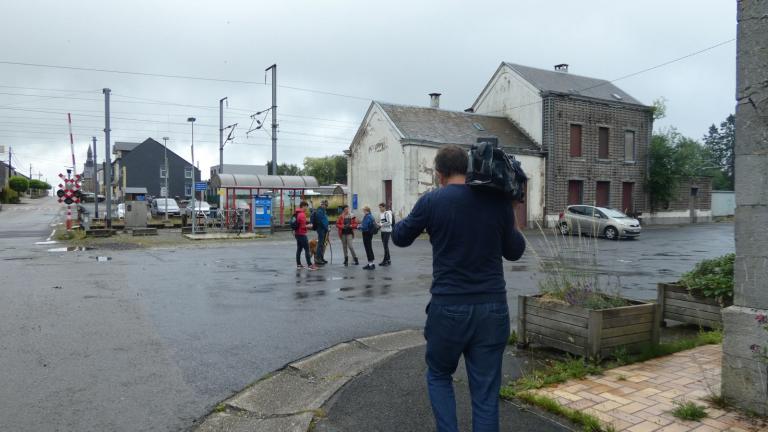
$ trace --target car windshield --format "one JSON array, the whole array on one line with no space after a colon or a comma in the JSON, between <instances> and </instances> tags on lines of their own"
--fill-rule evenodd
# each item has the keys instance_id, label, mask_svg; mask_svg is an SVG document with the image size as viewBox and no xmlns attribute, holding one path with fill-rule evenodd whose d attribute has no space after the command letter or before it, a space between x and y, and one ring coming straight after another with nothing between
<instances>
[{"instance_id":1,"label":"car windshield","mask_svg":"<svg viewBox=\"0 0 768 432\"><path fill-rule=\"evenodd\" d=\"M158 206L165 206L167 200L167 202L168 206L177 206L177 202L176 204L175 200L169 199L157 199L157 202Z\"/></svg>"},{"instance_id":2,"label":"car windshield","mask_svg":"<svg viewBox=\"0 0 768 432\"><path fill-rule=\"evenodd\" d=\"M628 218L630 217L620 211L613 209L601 208L600 211L602 211L607 217L612 218Z\"/></svg>"}]
</instances>

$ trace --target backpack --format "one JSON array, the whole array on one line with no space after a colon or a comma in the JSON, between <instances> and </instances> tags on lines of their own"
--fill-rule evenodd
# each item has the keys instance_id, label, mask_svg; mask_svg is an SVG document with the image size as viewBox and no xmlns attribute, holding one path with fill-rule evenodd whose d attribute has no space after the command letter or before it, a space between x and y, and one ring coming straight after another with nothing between
<instances>
[{"instance_id":1,"label":"backpack","mask_svg":"<svg viewBox=\"0 0 768 432\"><path fill-rule=\"evenodd\" d=\"M319 230L318 229L317 225L316 210L313 210L310 216L310 218L309 222L312 226L312 229L315 231Z\"/></svg>"},{"instance_id":2,"label":"backpack","mask_svg":"<svg viewBox=\"0 0 768 432\"><path fill-rule=\"evenodd\" d=\"M290 222L290 226L293 231L296 231L298 228L298 220L296 214L295 214L291 217Z\"/></svg>"},{"instance_id":3,"label":"backpack","mask_svg":"<svg viewBox=\"0 0 768 432\"><path fill-rule=\"evenodd\" d=\"M380 229L379 225L374 222L372 217L371 216L372 221L370 231L372 235L377 235Z\"/></svg>"}]
</instances>

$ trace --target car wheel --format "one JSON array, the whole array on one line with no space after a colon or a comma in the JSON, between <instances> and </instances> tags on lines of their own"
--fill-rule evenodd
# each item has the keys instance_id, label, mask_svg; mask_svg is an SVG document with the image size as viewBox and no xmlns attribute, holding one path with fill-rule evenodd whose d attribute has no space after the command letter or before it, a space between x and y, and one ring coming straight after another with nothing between
<instances>
[{"instance_id":1,"label":"car wheel","mask_svg":"<svg viewBox=\"0 0 768 432\"><path fill-rule=\"evenodd\" d=\"M559 226L559 230L562 236L563 235L568 235L569 233L569 228L567 224L568 223L561 223Z\"/></svg>"},{"instance_id":2,"label":"car wheel","mask_svg":"<svg viewBox=\"0 0 768 432\"><path fill-rule=\"evenodd\" d=\"M604 234L606 239L611 240L617 240L619 236L618 237L618 232L616 228L610 226L605 229Z\"/></svg>"}]
</instances>

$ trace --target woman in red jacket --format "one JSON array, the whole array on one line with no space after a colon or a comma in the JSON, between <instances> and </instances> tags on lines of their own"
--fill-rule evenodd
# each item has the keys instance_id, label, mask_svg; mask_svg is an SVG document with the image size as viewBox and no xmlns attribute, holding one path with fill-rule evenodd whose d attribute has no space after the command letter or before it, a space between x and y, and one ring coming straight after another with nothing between
<instances>
[{"instance_id":1,"label":"woman in red jacket","mask_svg":"<svg viewBox=\"0 0 768 432\"><path fill-rule=\"evenodd\" d=\"M343 247L344 257L344 265L348 266L348 248L351 253L354 261L354 265L358 265L359 262L352 244L354 237L354 232L358 225L356 217L349 212L349 207L345 204L342 208L342 213L338 218L336 224L341 242Z\"/></svg>"}]
</instances>

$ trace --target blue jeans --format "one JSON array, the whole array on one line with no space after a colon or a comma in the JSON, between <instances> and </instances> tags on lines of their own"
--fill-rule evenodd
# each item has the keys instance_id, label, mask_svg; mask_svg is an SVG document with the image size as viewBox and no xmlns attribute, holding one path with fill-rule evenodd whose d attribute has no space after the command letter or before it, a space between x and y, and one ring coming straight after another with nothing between
<instances>
[{"instance_id":1,"label":"blue jeans","mask_svg":"<svg viewBox=\"0 0 768 432\"><path fill-rule=\"evenodd\" d=\"M427 343L426 354L428 390L438 432L458 432L455 401L452 376L457 367L460 356L464 354L472 402L472 420L474 432L499 432L499 414L498 409L502 359L510 332L509 311L506 303L486 303L480 304L446 305L432 304L427 306L427 320L424 332Z\"/></svg>"},{"instance_id":2,"label":"blue jeans","mask_svg":"<svg viewBox=\"0 0 768 432\"><path fill-rule=\"evenodd\" d=\"M316 255L315 260L317 262L318 258L322 261L324 261L325 242L327 234L328 234L328 230L320 227L317 231L318 236L317 240L318 240L316 251Z\"/></svg>"}]
</instances>

